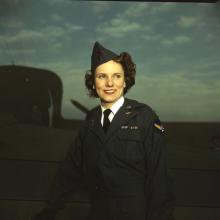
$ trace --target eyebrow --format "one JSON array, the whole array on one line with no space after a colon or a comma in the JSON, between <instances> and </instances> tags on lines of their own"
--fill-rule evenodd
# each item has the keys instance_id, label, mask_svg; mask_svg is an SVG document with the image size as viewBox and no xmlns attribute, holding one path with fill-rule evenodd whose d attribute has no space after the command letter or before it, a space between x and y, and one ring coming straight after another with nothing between
<instances>
[{"instance_id":1,"label":"eyebrow","mask_svg":"<svg viewBox=\"0 0 220 220\"><path fill-rule=\"evenodd\" d=\"M116 72L112 74L114 75L118 74L122 74L124 73ZM97 74L107 74L109 73L101 72L99 73L94 73Z\"/></svg>"}]
</instances>

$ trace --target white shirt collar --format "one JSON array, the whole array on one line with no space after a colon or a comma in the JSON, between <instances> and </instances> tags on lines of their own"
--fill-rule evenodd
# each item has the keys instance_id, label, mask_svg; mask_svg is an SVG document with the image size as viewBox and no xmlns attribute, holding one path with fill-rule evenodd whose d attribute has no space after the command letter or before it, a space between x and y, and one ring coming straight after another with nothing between
<instances>
[{"instance_id":1,"label":"white shirt collar","mask_svg":"<svg viewBox=\"0 0 220 220\"><path fill-rule=\"evenodd\" d=\"M114 116L123 104L124 102L124 98L123 96L121 97L115 102L111 108L110 108L112 112L110 114L108 118L109 118L110 122L113 120ZM103 115L104 110L106 110L106 108L105 108L101 105L102 114L101 121L102 126L103 125L104 113Z\"/></svg>"},{"instance_id":2,"label":"white shirt collar","mask_svg":"<svg viewBox=\"0 0 220 220\"><path fill-rule=\"evenodd\" d=\"M122 95L112 106L111 108L110 108L113 114L115 115L121 106L122 106L124 102L124 98ZM101 109L103 114L104 110L106 110L106 108L104 108L101 104Z\"/></svg>"}]
</instances>

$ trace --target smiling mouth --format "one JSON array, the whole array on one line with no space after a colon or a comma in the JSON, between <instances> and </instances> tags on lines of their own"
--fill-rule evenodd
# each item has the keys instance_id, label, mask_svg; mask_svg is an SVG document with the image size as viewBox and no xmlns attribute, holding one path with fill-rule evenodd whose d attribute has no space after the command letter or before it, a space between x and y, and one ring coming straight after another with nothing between
<instances>
[{"instance_id":1,"label":"smiling mouth","mask_svg":"<svg viewBox=\"0 0 220 220\"><path fill-rule=\"evenodd\" d=\"M112 94L116 91L114 90L105 90L103 91L107 94Z\"/></svg>"}]
</instances>

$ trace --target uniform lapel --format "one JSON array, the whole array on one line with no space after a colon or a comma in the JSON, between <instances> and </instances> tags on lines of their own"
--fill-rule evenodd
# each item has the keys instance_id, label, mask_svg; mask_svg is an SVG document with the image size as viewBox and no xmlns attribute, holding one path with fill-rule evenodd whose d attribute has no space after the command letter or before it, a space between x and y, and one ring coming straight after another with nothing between
<instances>
[{"instance_id":1,"label":"uniform lapel","mask_svg":"<svg viewBox=\"0 0 220 220\"><path fill-rule=\"evenodd\" d=\"M101 112L101 108L99 107L97 107L92 113L91 117L90 115L89 124L89 128L103 143L106 137L106 135L102 127L101 122L101 117L102 113Z\"/></svg>"}]
</instances>

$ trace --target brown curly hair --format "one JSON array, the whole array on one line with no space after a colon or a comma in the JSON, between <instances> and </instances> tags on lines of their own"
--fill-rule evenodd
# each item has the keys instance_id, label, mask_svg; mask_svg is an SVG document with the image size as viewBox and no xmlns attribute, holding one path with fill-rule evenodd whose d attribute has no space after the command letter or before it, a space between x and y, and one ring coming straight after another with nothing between
<instances>
[{"instance_id":1,"label":"brown curly hair","mask_svg":"<svg viewBox=\"0 0 220 220\"><path fill-rule=\"evenodd\" d=\"M125 52L122 52L120 55L113 59L116 62L121 64L123 68L125 75L125 80L126 86L124 89L124 94L126 94L129 89L135 84L136 66L131 57L129 53ZM85 76L85 85L89 92L89 96L97 98L98 96L98 95L95 88L94 87L95 71L89 70L87 70Z\"/></svg>"}]
</instances>

